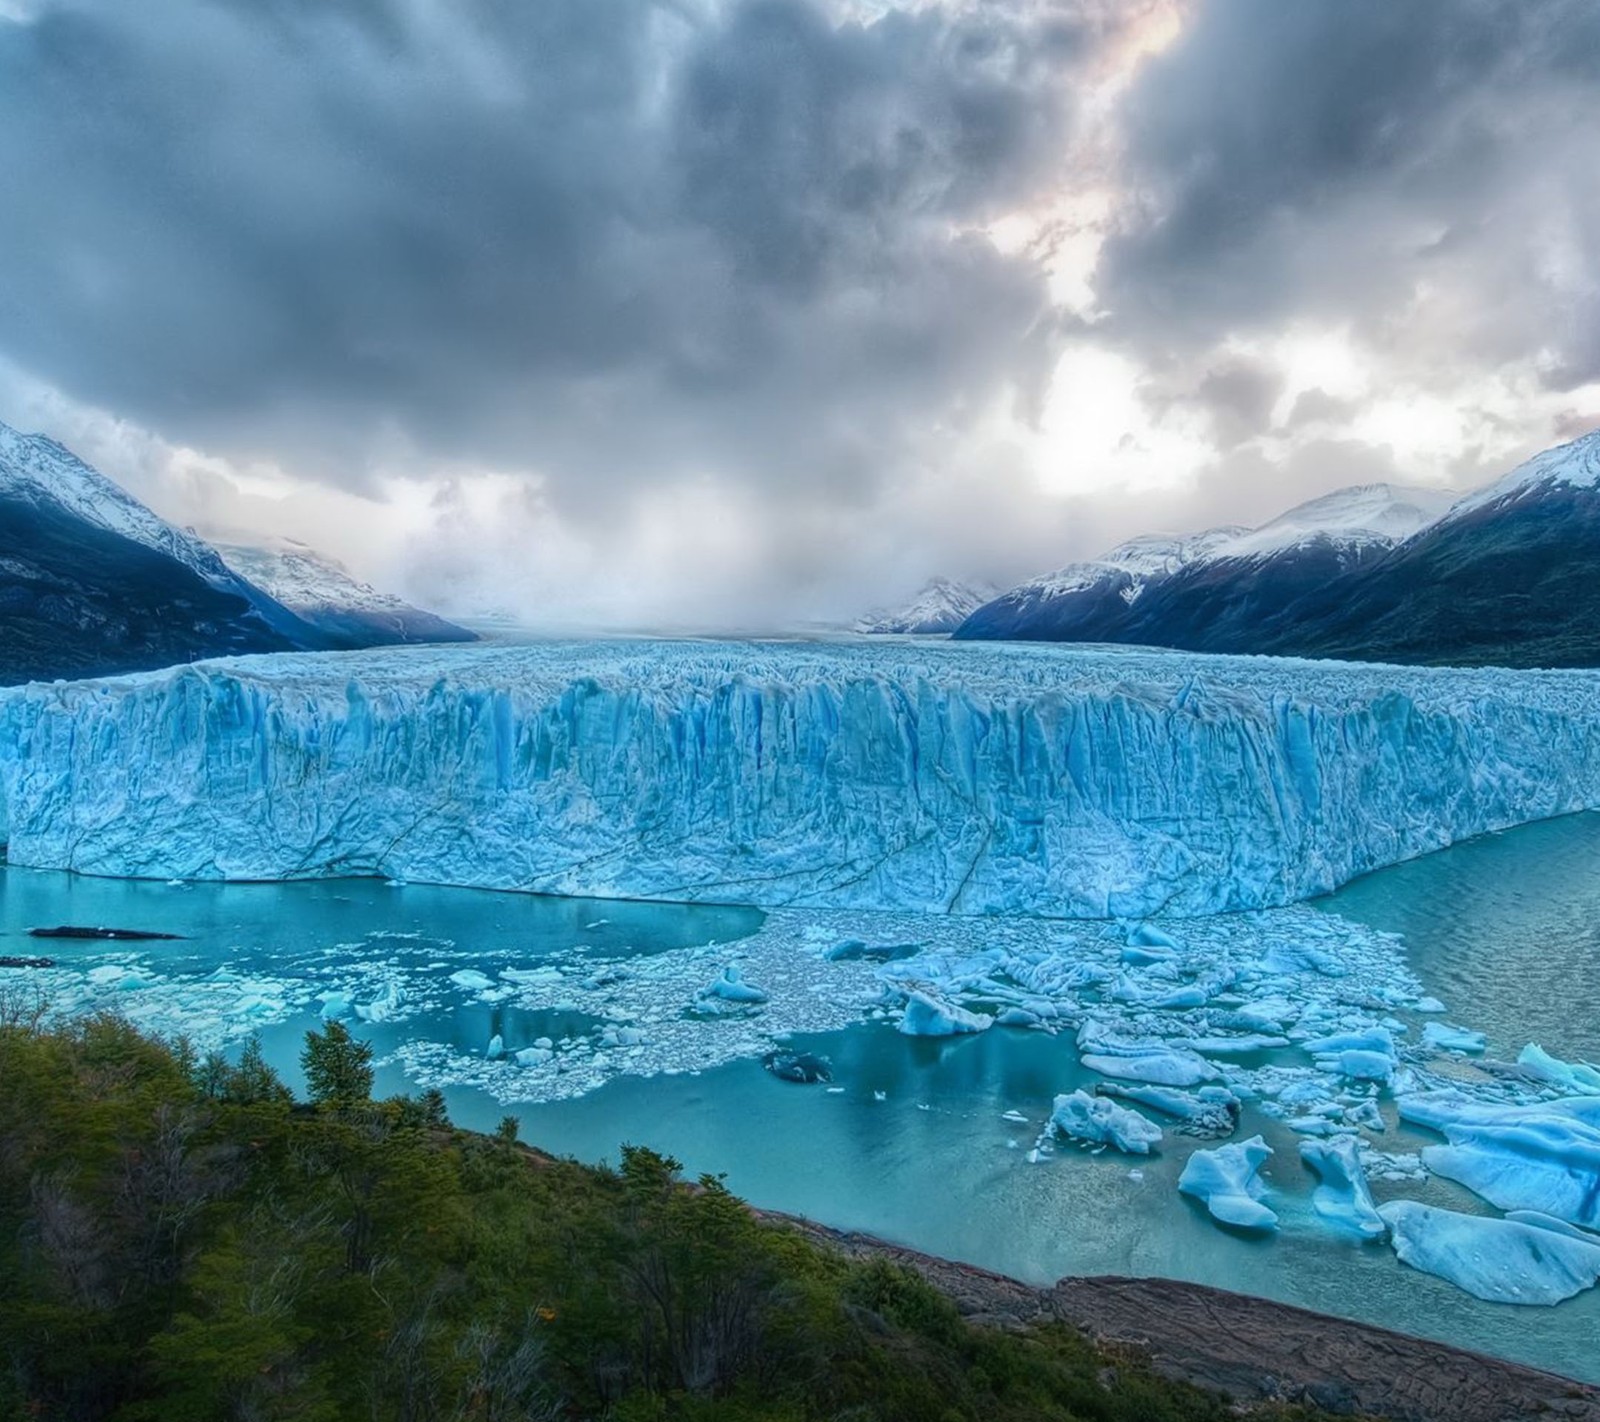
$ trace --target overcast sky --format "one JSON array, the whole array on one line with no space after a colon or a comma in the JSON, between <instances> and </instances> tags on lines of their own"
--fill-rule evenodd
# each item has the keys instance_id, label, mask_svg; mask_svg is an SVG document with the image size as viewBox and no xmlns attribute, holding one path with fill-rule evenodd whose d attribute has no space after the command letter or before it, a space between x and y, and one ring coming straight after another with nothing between
<instances>
[{"instance_id":1,"label":"overcast sky","mask_svg":"<svg viewBox=\"0 0 1600 1422\"><path fill-rule=\"evenodd\" d=\"M850 614L944 572L1012 582L1142 532L1261 520L1306 497L1372 479L1469 488L1534 451L1600 424L1600 5L1588 0L242 0L0 0L0 420L60 437L165 514L206 531L298 536L446 613L498 608L544 625L761 625Z\"/></svg>"}]
</instances>

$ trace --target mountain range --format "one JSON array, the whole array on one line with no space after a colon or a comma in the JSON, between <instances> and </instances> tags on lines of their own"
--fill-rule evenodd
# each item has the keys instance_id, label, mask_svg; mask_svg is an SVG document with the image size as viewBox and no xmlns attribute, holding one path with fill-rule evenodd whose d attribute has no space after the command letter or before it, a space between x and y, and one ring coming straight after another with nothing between
<instances>
[{"instance_id":1,"label":"mountain range","mask_svg":"<svg viewBox=\"0 0 1600 1422\"><path fill-rule=\"evenodd\" d=\"M344 588L312 605L295 606L299 588L289 580L258 582L249 573L262 565L236 550L232 562L192 532L171 525L53 439L23 434L0 422L0 684L141 670L217 655L378 645L407 640L464 640L473 634L402 605L356 583L360 599ZM342 598L355 602L351 619L340 621L330 610Z\"/></svg>"},{"instance_id":2,"label":"mountain range","mask_svg":"<svg viewBox=\"0 0 1600 1422\"><path fill-rule=\"evenodd\" d=\"M1465 496L1383 484L1351 487L1304 504L1258 528L1226 527L1183 538L1152 537L1133 540L1096 559L1023 583L975 610L952 634L959 639L1006 639L1137 644L1201 651L1346 658L1373 661L1530 667L1600 665L1600 431L1537 456L1483 490Z\"/></svg>"}]
</instances>

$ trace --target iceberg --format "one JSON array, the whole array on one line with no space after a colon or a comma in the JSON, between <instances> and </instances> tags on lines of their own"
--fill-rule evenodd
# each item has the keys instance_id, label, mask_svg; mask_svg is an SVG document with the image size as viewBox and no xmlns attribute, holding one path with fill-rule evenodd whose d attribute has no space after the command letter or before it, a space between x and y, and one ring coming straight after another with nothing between
<instances>
[{"instance_id":1,"label":"iceberg","mask_svg":"<svg viewBox=\"0 0 1600 1422\"><path fill-rule=\"evenodd\" d=\"M275 879L343 875L575 895L1136 921L1278 907L1325 892L1360 874L1489 830L1600 805L1600 738L1591 734L1600 672L1389 667L1068 647L937 644L576 641L224 659L120 678L15 687L0 692L0 835L14 864L156 879ZM1305 954L1286 945L1271 970L1297 973Z\"/></svg>"},{"instance_id":2,"label":"iceberg","mask_svg":"<svg viewBox=\"0 0 1600 1422\"><path fill-rule=\"evenodd\" d=\"M1160 1128L1139 1113L1118 1105L1113 1101L1078 1091L1056 1096L1049 1125L1059 1135L1096 1144L1105 1144L1125 1153L1145 1155L1161 1141L1163 1134Z\"/></svg>"},{"instance_id":3,"label":"iceberg","mask_svg":"<svg viewBox=\"0 0 1600 1422\"><path fill-rule=\"evenodd\" d=\"M1183 1122L1181 1130L1189 1134L1214 1137L1231 1135L1237 1126L1240 1107L1239 1098L1225 1086L1207 1086L1194 1093L1158 1086L1129 1086L1114 1082L1105 1082L1096 1089L1103 1095L1132 1101Z\"/></svg>"},{"instance_id":4,"label":"iceberg","mask_svg":"<svg viewBox=\"0 0 1600 1422\"><path fill-rule=\"evenodd\" d=\"M995 1019L987 1014L971 1012L928 991L913 990L908 995L903 1015L898 1027L901 1033L909 1036L938 1037L979 1033L988 1029Z\"/></svg>"},{"instance_id":5,"label":"iceberg","mask_svg":"<svg viewBox=\"0 0 1600 1422\"><path fill-rule=\"evenodd\" d=\"M1156 1040L1128 1040L1113 1036L1101 1022L1090 1018L1079 1030L1077 1039L1081 1064L1087 1069L1107 1076L1177 1088L1192 1087L1217 1078L1222 1074L1201 1056L1185 1047Z\"/></svg>"},{"instance_id":6,"label":"iceberg","mask_svg":"<svg viewBox=\"0 0 1600 1422\"><path fill-rule=\"evenodd\" d=\"M1368 1239L1381 1239L1388 1229L1379 1214L1368 1185L1356 1136L1342 1135L1320 1140L1303 1140L1299 1147L1302 1160L1320 1179L1311 1199L1317 1213L1347 1231Z\"/></svg>"},{"instance_id":7,"label":"iceberg","mask_svg":"<svg viewBox=\"0 0 1600 1422\"><path fill-rule=\"evenodd\" d=\"M1482 1053L1486 1048L1486 1038L1484 1033L1450 1024L1435 1022L1424 1024L1423 1037L1424 1045L1438 1050L1468 1053Z\"/></svg>"},{"instance_id":8,"label":"iceberg","mask_svg":"<svg viewBox=\"0 0 1600 1422\"><path fill-rule=\"evenodd\" d=\"M1260 1168L1275 1153L1258 1134L1246 1141L1230 1143L1210 1150L1197 1150L1186 1163L1179 1180L1179 1190L1202 1201L1215 1219L1224 1224L1250 1231L1268 1231L1277 1229L1278 1216L1260 1200L1267 1190L1259 1177Z\"/></svg>"},{"instance_id":9,"label":"iceberg","mask_svg":"<svg viewBox=\"0 0 1600 1422\"><path fill-rule=\"evenodd\" d=\"M1411 1267L1442 1277L1476 1297L1491 1302L1527 1305L1553 1305L1593 1286L1600 1277L1600 1237L1584 1237L1557 1221L1529 1212L1502 1219L1462 1214L1403 1199L1380 1205L1379 1214L1388 1225L1397 1257Z\"/></svg>"},{"instance_id":10,"label":"iceberg","mask_svg":"<svg viewBox=\"0 0 1600 1422\"><path fill-rule=\"evenodd\" d=\"M1556 1058L1531 1042L1518 1055L1518 1065L1540 1079L1569 1092L1588 1094L1600 1094L1600 1069L1588 1063L1568 1063Z\"/></svg>"},{"instance_id":11,"label":"iceberg","mask_svg":"<svg viewBox=\"0 0 1600 1422\"><path fill-rule=\"evenodd\" d=\"M730 965L720 975L697 994L698 1000L704 1004L724 1003L736 1006L752 1006L766 1003L770 996L764 989L744 981L739 967Z\"/></svg>"},{"instance_id":12,"label":"iceberg","mask_svg":"<svg viewBox=\"0 0 1600 1422\"><path fill-rule=\"evenodd\" d=\"M1356 1031L1341 1033L1305 1042L1304 1049L1313 1055L1320 1069L1338 1073L1353 1080L1370 1081L1386 1084L1391 1081L1398 1066L1398 1058L1393 1036L1386 1027L1373 1026Z\"/></svg>"},{"instance_id":13,"label":"iceberg","mask_svg":"<svg viewBox=\"0 0 1600 1422\"><path fill-rule=\"evenodd\" d=\"M1531 1210L1591 1229L1600 1228L1600 1095L1521 1104L1476 1101L1458 1092L1442 1091L1403 1096L1398 1104L1402 1119L1440 1131L1449 1144L1424 1147L1421 1156L1428 1170L1459 1182L1502 1210Z\"/></svg>"}]
</instances>

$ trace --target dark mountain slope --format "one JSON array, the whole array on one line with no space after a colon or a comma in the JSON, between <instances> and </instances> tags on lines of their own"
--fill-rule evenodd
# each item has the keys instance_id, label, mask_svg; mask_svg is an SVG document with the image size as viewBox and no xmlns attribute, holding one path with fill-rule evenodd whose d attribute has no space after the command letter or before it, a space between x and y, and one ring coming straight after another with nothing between
<instances>
[{"instance_id":1,"label":"dark mountain slope","mask_svg":"<svg viewBox=\"0 0 1600 1422\"><path fill-rule=\"evenodd\" d=\"M44 502L0 496L0 683L96 675L153 668L209 655L287 650L296 646L242 597L212 585L191 568L165 554Z\"/></svg>"}]
</instances>

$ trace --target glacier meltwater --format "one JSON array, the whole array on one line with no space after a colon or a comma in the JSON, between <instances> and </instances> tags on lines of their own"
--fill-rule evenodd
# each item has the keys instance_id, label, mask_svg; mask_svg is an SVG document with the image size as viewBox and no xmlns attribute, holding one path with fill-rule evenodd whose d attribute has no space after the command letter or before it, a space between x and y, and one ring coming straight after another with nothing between
<instances>
[{"instance_id":1,"label":"glacier meltwater","mask_svg":"<svg viewBox=\"0 0 1600 1422\"><path fill-rule=\"evenodd\" d=\"M414 881L612 897L1086 917L1217 912L1278 906L1328 890L1364 872L1493 829L1600 805L1600 673L1400 668L1095 649L933 643L592 641L233 659L102 681L21 687L0 692L0 827L12 864L138 877L263 880L367 873Z\"/></svg>"}]
</instances>

